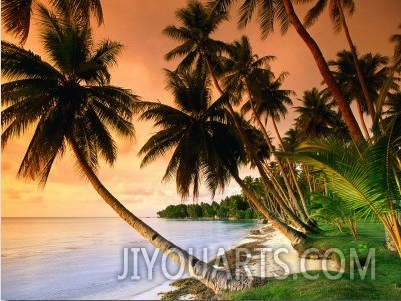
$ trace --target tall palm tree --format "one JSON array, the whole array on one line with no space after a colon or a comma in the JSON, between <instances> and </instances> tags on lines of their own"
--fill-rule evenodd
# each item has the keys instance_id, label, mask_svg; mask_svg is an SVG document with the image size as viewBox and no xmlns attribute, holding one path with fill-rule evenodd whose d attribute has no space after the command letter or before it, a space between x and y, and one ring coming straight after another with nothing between
<instances>
[{"instance_id":1,"label":"tall palm tree","mask_svg":"<svg viewBox=\"0 0 401 301\"><path fill-rule=\"evenodd\" d=\"M257 18L260 24L262 33L262 37L266 37L274 28L274 23L277 19L281 25L281 32L285 33L291 23L299 35L305 43L311 52L314 58L318 68L323 78L331 92L348 127L353 140L360 141L364 139L361 131L349 105L343 95L330 71L325 59L320 49L315 41L309 34L296 14L293 6L291 0L257 0L253 1L244 1L239 10L240 17L239 22L240 27L246 26L251 19L256 9L258 14ZM228 11L232 4L239 0L209 0L209 6L213 10L224 12Z\"/></svg>"},{"instance_id":2,"label":"tall palm tree","mask_svg":"<svg viewBox=\"0 0 401 301\"><path fill-rule=\"evenodd\" d=\"M88 25L77 24L69 19L59 18L40 4L38 10L41 19L43 45L49 57L49 62L44 61L38 55L10 43L2 41L1 52L2 74L9 81L1 85L3 111L1 115L2 133L2 148L11 139L20 137L29 128L35 126L34 133L18 172L20 176L37 180L41 186L45 185L55 159L64 155L68 148L72 151L82 172L105 202L126 222L153 245L164 253L172 260L188 269L191 275L201 277L203 272L214 273L213 281L204 277L204 283L215 290L224 289L242 289L251 285L252 281L247 278L228 279L226 272L214 270L211 266L205 264L163 237L131 212L108 191L99 179L96 173L101 158L111 165L116 161L116 145L111 131L125 138L133 138L134 128L131 121L139 99L128 90L110 85L109 67L115 64L122 47L119 43L107 40L101 43L92 51L92 34ZM217 174L222 171L215 169L212 174ZM215 183L210 180L210 185L220 185Z\"/></svg>"},{"instance_id":3,"label":"tall palm tree","mask_svg":"<svg viewBox=\"0 0 401 301\"><path fill-rule=\"evenodd\" d=\"M191 0L186 7L177 10L175 14L177 18L182 25L178 27L174 25L169 25L163 30L163 34L183 44L181 44L170 51L165 55L165 59L169 61L178 57L184 57L177 68L181 70L189 68L195 64L199 70L206 66L206 69L210 71L213 80L216 82L217 80L214 76L214 71L219 65L219 61L216 55L226 50L227 46L224 42L212 39L210 36L217 29L220 24L228 19L228 14L216 12L212 13L198 0Z\"/></svg>"},{"instance_id":4,"label":"tall palm tree","mask_svg":"<svg viewBox=\"0 0 401 301\"><path fill-rule=\"evenodd\" d=\"M337 60L332 60L328 62L329 66L334 67L333 74L347 99L351 100L356 100L359 117L367 139L369 139L369 134L363 116L363 112L369 112L368 100L366 98L366 90L369 95L370 101L378 99L379 92L387 78L390 69L386 66L388 62L388 58L377 54L373 56L370 52L357 59L358 63L365 87L364 89L362 86L354 63L353 54L349 51L343 50L337 54Z\"/></svg>"},{"instance_id":5,"label":"tall palm tree","mask_svg":"<svg viewBox=\"0 0 401 301\"><path fill-rule=\"evenodd\" d=\"M296 126L298 130L303 136L308 138L326 136L331 133L331 128L336 124L337 114L333 109L334 103L330 102L330 95L318 90L317 88L312 88L314 89L305 91L302 99L298 99L303 102L303 106L295 107L295 111L301 114L296 119Z\"/></svg>"},{"instance_id":6,"label":"tall palm tree","mask_svg":"<svg viewBox=\"0 0 401 301\"><path fill-rule=\"evenodd\" d=\"M2 21L4 29L18 39L19 39L20 44L24 45L28 37L32 18L32 14L36 13L36 8L40 2L36 0L1 0L1 9ZM92 13L100 26L103 22L103 14L100 0L50 0L50 4L56 8L61 14L65 15L67 11L66 8L67 8L72 17L78 22L88 23Z\"/></svg>"},{"instance_id":7,"label":"tall palm tree","mask_svg":"<svg viewBox=\"0 0 401 301\"><path fill-rule=\"evenodd\" d=\"M357 77L359 81L359 85L365 98L368 112L374 123L375 117L375 113L374 100L369 93L368 86L364 79L363 72L359 62L357 52L349 31L345 16L346 12L350 16L355 12L355 4L353 0L318 0L314 7L310 9L305 17L305 26L308 27L312 25L323 12L326 7L329 6L329 14L334 26L335 31L338 32L343 28L350 50L351 57L355 68ZM312 0L306 0L306 2L310 2Z\"/></svg>"},{"instance_id":8,"label":"tall palm tree","mask_svg":"<svg viewBox=\"0 0 401 301\"><path fill-rule=\"evenodd\" d=\"M189 196L191 190L194 197L197 198L201 180L205 180L207 186L214 194L217 188L223 189L232 176L238 184L252 204L276 227L291 238L293 242L304 239L304 235L279 220L266 208L262 206L253 193L239 175L238 166L246 161L245 150L236 130L232 125L232 121L226 113L225 104L228 100L226 96L222 96L216 102L211 103L211 92L205 71L200 73L192 69L185 71L165 71L168 78L168 88L174 96L174 106L165 105L159 102L142 102L140 106L142 111L140 118L144 120L153 120L159 129L157 133L150 137L141 149L139 155L143 156L141 167L145 166L171 150L172 154L163 179L167 180L174 176L178 193L185 198ZM222 279L216 278L215 275L221 275L212 267L205 263L202 263L204 270L198 272L203 276L200 280L214 289L231 288L225 283L226 287L222 287ZM238 284L231 284L233 288L240 289L251 284L246 278L229 281L230 284L238 280ZM194 262L188 261L187 265L192 266Z\"/></svg>"},{"instance_id":9,"label":"tall palm tree","mask_svg":"<svg viewBox=\"0 0 401 301\"><path fill-rule=\"evenodd\" d=\"M258 125L264 136L271 152L281 172L281 176L284 181L287 191L296 209L296 213L286 209L287 205L283 208L295 223L302 227L308 227L293 216L299 214L303 220L307 220L306 212L299 205L299 201L292 186L282 163L276 155L275 150L270 137L258 114L257 107L260 102L260 99L266 96L267 89L264 85L271 80L274 75L270 70L268 63L274 58L270 56L260 57L253 53L249 40L246 36L242 36L241 39L232 43L228 52L228 57L223 60L223 69L225 89L233 94L236 99L241 100L244 94L248 94L249 100L247 103L254 119Z\"/></svg>"},{"instance_id":10,"label":"tall palm tree","mask_svg":"<svg viewBox=\"0 0 401 301\"><path fill-rule=\"evenodd\" d=\"M264 117L264 124L266 125L269 118L270 118L279 142L280 147L285 151L285 149L283 141L277 126L277 122L281 122L281 118L285 118L285 116L288 112L287 105L293 105L290 95L295 95L295 92L291 90L279 89L282 85L284 79L287 75L287 73L282 73L276 78L272 78L266 77L267 81L265 81L261 87L260 96L256 99L255 108L258 116ZM250 103L248 102L243 105L242 109L244 112L249 111L250 107Z\"/></svg>"}]
</instances>

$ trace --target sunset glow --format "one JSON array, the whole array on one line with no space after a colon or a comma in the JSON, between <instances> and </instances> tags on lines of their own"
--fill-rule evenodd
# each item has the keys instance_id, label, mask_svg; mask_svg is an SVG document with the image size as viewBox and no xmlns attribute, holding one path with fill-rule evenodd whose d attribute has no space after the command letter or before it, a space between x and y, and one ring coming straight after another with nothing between
<instances>
[{"instance_id":1,"label":"sunset glow","mask_svg":"<svg viewBox=\"0 0 401 301\"><path fill-rule=\"evenodd\" d=\"M185 6L186 0L163 1L159 0L107 0L102 2L105 21L105 25L95 29L95 42L107 38L124 44L124 50L118 61L118 65L112 69L112 85L128 88L145 100L171 103L171 96L164 89L165 83L163 68L174 69L178 61L166 62L163 56L177 44L161 34L163 28L170 24L176 24L174 13L176 9ZM31 137L28 133L23 138L9 143L2 153L1 179L2 183L2 216L11 217L22 216L26 217L43 216L115 216L114 212L105 204L91 186L77 171L71 152L67 151L64 157L55 162L47 184L44 190L40 190L36 183L16 178L18 168ZM139 168L141 159L137 155L140 148L155 130L150 123L135 121L136 135L135 141L118 141L119 150L117 162L112 168L103 163L99 175L104 185L129 209L139 216L156 216L156 212L168 205L180 203L180 199L175 190L175 182L161 182L169 157L156 161L143 169ZM271 65L276 75L287 70L289 75L284 82L284 88L294 90L298 95L293 99L294 107L298 105L296 99L301 97L304 90L321 86L322 79L308 49L291 27L286 36L281 36L279 29L265 40L261 41L259 27L254 23L239 31L236 25L237 16L232 14L231 23L224 23L213 38L231 42L244 34L249 35L254 52L260 56L272 55L277 58ZM360 55L369 52L389 56L393 54L394 45L389 41L391 35L397 33L400 22L401 0L356 0L356 12L348 21L352 36ZM316 40L327 60L334 59L337 52L348 48L343 33L335 34L326 13L309 31ZM25 47L38 54L42 54L36 28L33 27ZM294 111L289 107L289 114L278 126L283 135L293 123ZM241 192L240 189L233 181L223 194L218 193L215 198L219 201L223 196ZM210 202L210 193L204 189L200 193L199 202ZM297 12L303 17L308 6L297 5ZM2 31L2 39L13 42L12 38ZM242 171L241 177L254 173L247 169Z\"/></svg>"}]
</instances>

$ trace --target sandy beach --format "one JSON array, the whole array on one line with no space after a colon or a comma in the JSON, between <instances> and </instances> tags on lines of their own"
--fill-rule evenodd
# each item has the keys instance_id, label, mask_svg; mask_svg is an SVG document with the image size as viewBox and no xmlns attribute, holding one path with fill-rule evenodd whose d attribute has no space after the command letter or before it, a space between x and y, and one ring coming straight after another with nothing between
<instances>
[{"instance_id":1,"label":"sandy beach","mask_svg":"<svg viewBox=\"0 0 401 301\"><path fill-rule=\"evenodd\" d=\"M301 257L299 253L293 248L289 240L280 232L275 229L271 224L266 225L258 225L245 237L239 242L235 249L230 250L225 253L227 257L235 250L237 258L241 258L240 263L237 267L230 267L230 271L234 268L235 272L244 273L251 277L274 277L278 279L284 279L292 276L295 280L299 273L307 273L314 270L339 271L340 268L337 263L333 260L308 259ZM169 299L165 293L171 294L172 291L176 292L181 300L199 299L197 296L189 294L180 295L179 289L175 289L176 282L165 283L163 286L148 292L147 294L139 297L151 300L159 300L163 297ZM223 260L216 258L215 261L221 267Z\"/></svg>"}]
</instances>

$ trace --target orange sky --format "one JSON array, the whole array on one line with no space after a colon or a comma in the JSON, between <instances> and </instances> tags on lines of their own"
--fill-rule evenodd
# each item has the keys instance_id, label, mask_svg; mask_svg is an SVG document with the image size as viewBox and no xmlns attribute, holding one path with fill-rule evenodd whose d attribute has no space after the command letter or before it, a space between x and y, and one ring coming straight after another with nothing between
<instances>
[{"instance_id":1,"label":"orange sky","mask_svg":"<svg viewBox=\"0 0 401 301\"><path fill-rule=\"evenodd\" d=\"M118 64L112 71L112 83L132 90L146 100L159 100L163 102L171 102L171 97L164 89L163 67L173 69L177 62L167 63L162 56L177 44L161 34L162 29L167 25L176 23L174 13L176 9L185 5L186 0L102 0L105 19L105 25L95 30L96 40L107 38L122 42L125 47ZM43 191L39 191L36 184L16 178L16 173L30 137L26 135L20 140L9 143L2 153L2 216L114 216L114 212L100 199L88 182L77 174L71 154L67 153L62 159L55 162L46 187ZM141 147L154 130L149 123L135 121L137 134L135 142L119 142L119 157L112 169L103 164L99 176L102 181L120 201L136 214L140 216L155 216L157 211L172 203L179 203L174 182L161 183L168 158L160 159L142 170L139 168L140 160L136 155ZM213 37L230 43L244 34L249 35L255 53L262 55L273 55L278 57L271 67L276 74L285 71L290 73L285 82L285 88L296 90L297 97L302 97L302 92L314 86L320 86L321 78L308 50L292 28L284 37L277 32L261 42L258 27L253 23L244 30L239 31L235 25L236 15L232 14L232 22L223 24ZM355 0L356 12L349 22L350 31L360 53L370 52L390 56L394 46L389 41L389 37L397 32L400 22L401 0ZM315 38L327 59L334 59L336 53L347 47L343 33L334 34L330 23L325 14L310 30L311 35ZM25 47L40 54L40 48L34 28ZM290 112L285 121L280 124L282 134L291 126L294 115ZM225 196L241 191L233 181L226 190ZM210 194L206 191L201 191L199 201L210 201ZM304 7L297 7L297 11L303 17ZM2 32L2 39L10 41L9 37ZM240 176L248 175L250 171L244 170ZM223 195L217 194L215 199L219 201Z\"/></svg>"}]
</instances>

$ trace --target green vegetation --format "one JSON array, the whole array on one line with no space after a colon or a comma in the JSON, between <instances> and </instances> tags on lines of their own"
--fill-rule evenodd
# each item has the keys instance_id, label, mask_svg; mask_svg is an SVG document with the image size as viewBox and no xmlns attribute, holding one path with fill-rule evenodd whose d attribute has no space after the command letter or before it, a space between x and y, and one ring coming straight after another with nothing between
<instances>
[{"instance_id":1,"label":"green vegetation","mask_svg":"<svg viewBox=\"0 0 401 301\"><path fill-rule=\"evenodd\" d=\"M401 274L399 270L401 259L395 254L384 249L384 229L380 223L362 223L358 225L360 241L353 241L350 234L341 234L332 226L327 225L322 227L324 231L320 234L313 235L298 249L301 254L309 247L319 248L322 252L333 247L340 249L345 256L346 270L339 279L333 280L328 279L322 270L300 274L289 275L286 279L282 280L271 278L265 286L225 295L223 299L238 300L278 300L282 299L293 300L385 300L399 300L401 293ZM372 270L373 264L371 260L363 280L355 266L354 273L354 279L351 279L349 254L351 248L356 248L360 263L364 262L364 255L368 254L370 247L375 249L374 277L372 277ZM312 281L308 275L318 278ZM333 276L337 274L333 272L329 273Z\"/></svg>"},{"instance_id":2,"label":"green vegetation","mask_svg":"<svg viewBox=\"0 0 401 301\"><path fill-rule=\"evenodd\" d=\"M160 218L195 218L218 219L255 219L261 217L249 205L249 204L243 196L239 195L234 195L225 198L219 203L213 201L211 204L203 202L199 204L188 204L170 205L157 213Z\"/></svg>"}]
</instances>

